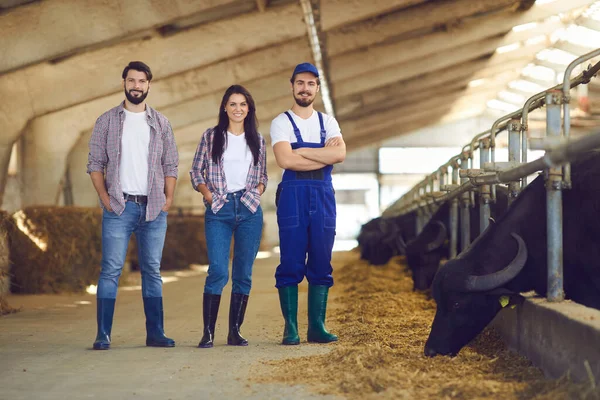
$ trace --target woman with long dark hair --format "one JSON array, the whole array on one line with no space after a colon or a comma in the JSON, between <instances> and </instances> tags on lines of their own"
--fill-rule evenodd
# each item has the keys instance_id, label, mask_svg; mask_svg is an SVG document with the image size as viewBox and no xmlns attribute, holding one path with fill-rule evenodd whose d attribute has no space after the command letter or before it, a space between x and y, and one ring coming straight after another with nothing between
<instances>
[{"instance_id":1,"label":"woman with long dark hair","mask_svg":"<svg viewBox=\"0 0 600 400\"><path fill-rule=\"evenodd\" d=\"M193 188L203 195L206 207L205 220L205 231L209 262L209 267L204 289L203 302L203 312L204 332L198 347L208 348L213 346L215 327L222 291L228 280L229 255L232 235L234 239L234 250L232 266L232 290L229 314L229 333L227 339L228 345L247 346L249 342L240 335L240 327L243 322L251 286L252 266L259 248L262 233L263 217L260 200L267 184L265 140L257 130L258 125L254 100L248 91L240 85L232 85L224 93L219 110L218 125L205 131L197 148L190 173Z\"/></svg>"}]
</instances>

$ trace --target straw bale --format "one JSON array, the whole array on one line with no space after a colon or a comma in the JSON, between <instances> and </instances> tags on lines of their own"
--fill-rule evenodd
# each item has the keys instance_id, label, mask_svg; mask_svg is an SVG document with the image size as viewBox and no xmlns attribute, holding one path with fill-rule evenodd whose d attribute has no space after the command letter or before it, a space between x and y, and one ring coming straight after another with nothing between
<instances>
[{"instance_id":1,"label":"straw bale","mask_svg":"<svg viewBox=\"0 0 600 400\"><path fill-rule=\"evenodd\" d=\"M12 284L12 291L18 293L45 293L76 292L84 290L87 286L97 281L100 269L101 253L101 210L97 208L63 207L43 206L45 207L29 207L14 214L13 219L15 223L10 231L10 244Z\"/></svg>"},{"instance_id":2,"label":"straw bale","mask_svg":"<svg viewBox=\"0 0 600 400\"><path fill-rule=\"evenodd\" d=\"M339 336L339 342L331 344L332 349L328 354L263 362L254 378L257 382L283 382L289 385L304 384L321 394L335 394L351 399L595 399L600 397L600 392L590 384L572 383L567 376L557 380L549 380L525 358L507 350L499 336L493 330L486 330L455 357L425 357L423 351L435 311L435 303L427 295L412 291L412 280L406 268L398 268L398 261L403 262L403 258L392 259L387 265L370 269L367 262L359 259L360 254L354 251L346 253L341 259L334 254L335 285L330 296L330 306L328 310L328 328Z\"/></svg>"},{"instance_id":3,"label":"straw bale","mask_svg":"<svg viewBox=\"0 0 600 400\"><path fill-rule=\"evenodd\" d=\"M8 304L6 301L6 296L10 293L9 245L8 230L12 220L7 212L0 210L0 315L15 311Z\"/></svg>"},{"instance_id":4,"label":"straw bale","mask_svg":"<svg viewBox=\"0 0 600 400\"><path fill-rule=\"evenodd\" d=\"M17 309L11 306L10 305L4 297L0 296L0 316L8 314L15 313L20 311L20 307L19 309Z\"/></svg>"},{"instance_id":5,"label":"straw bale","mask_svg":"<svg viewBox=\"0 0 600 400\"><path fill-rule=\"evenodd\" d=\"M188 215L184 216L174 215L169 215L167 219L168 226L163 251L161 265L161 270L175 270L188 269L191 264L208 264L208 258L207 254L203 215ZM132 269L139 270L139 264L137 250L137 243L134 241L130 243L128 251L128 257L131 261Z\"/></svg>"},{"instance_id":6,"label":"straw bale","mask_svg":"<svg viewBox=\"0 0 600 400\"><path fill-rule=\"evenodd\" d=\"M11 222L10 216L7 212L0 210L0 297L9 292L10 286L9 263L8 227Z\"/></svg>"}]
</instances>

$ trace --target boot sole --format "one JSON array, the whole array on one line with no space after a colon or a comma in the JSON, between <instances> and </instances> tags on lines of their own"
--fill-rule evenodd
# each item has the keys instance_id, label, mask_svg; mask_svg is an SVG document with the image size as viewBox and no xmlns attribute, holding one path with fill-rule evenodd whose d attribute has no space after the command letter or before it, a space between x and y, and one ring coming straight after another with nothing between
<instances>
[{"instance_id":1,"label":"boot sole","mask_svg":"<svg viewBox=\"0 0 600 400\"><path fill-rule=\"evenodd\" d=\"M93 348L93 350L108 350L110 349L110 345L95 345L94 343Z\"/></svg>"},{"instance_id":2,"label":"boot sole","mask_svg":"<svg viewBox=\"0 0 600 400\"><path fill-rule=\"evenodd\" d=\"M299 339L298 341L282 341L281 345L299 345L300 343Z\"/></svg>"},{"instance_id":3,"label":"boot sole","mask_svg":"<svg viewBox=\"0 0 600 400\"><path fill-rule=\"evenodd\" d=\"M324 344L328 343L337 342L338 340L338 338L334 338L336 339L328 340L322 340L308 339L307 342L310 343L317 343Z\"/></svg>"},{"instance_id":4,"label":"boot sole","mask_svg":"<svg viewBox=\"0 0 600 400\"><path fill-rule=\"evenodd\" d=\"M248 342L242 343L232 343L228 342L227 345L232 346L248 346Z\"/></svg>"},{"instance_id":5,"label":"boot sole","mask_svg":"<svg viewBox=\"0 0 600 400\"><path fill-rule=\"evenodd\" d=\"M149 347L159 347L168 348L175 347L175 344L164 344L150 343L146 343L146 346Z\"/></svg>"},{"instance_id":6,"label":"boot sole","mask_svg":"<svg viewBox=\"0 0 600 400\"><path fill-rule=\"evenodd\" d=\"M214 346L211 342L211 344L207 344L203 345L200 344L196 347L201 348L212 348Z\"/></svg>"}]
</instances>

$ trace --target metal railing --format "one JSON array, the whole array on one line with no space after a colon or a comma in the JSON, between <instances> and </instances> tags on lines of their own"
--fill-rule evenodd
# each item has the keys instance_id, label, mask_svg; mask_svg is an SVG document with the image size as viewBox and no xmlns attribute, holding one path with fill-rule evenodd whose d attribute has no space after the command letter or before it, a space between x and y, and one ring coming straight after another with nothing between
<instances>
[{"instance_id":1,"label":"metal railing","mask_svg":"<svg viewBox=\"0 0 600 400\"><path fill-rule=\"evenodd\" d=\"M490 203L495 201L495 184L508 183L509 203L514 200L527 183L527 176L541 170L547 171L548 290L547 295L549 301L560 301L564 298L562 265L562 189L568 189L571 185L570 161L574 161L581 153L600 146L600 130L576 140L570 140L570 89L582 84L586 84L600 71L600 62L589 67L571 80L570 76L577 65L600 55L600 48L577 58L567 66L562 83L534 95L526 101L522 108L498 119L491 128L475 136L470 143L463 147L462 151L425 178L383 212L383 217L390 217L412 212L417 212L417 234L427 221L427 217L442 203L451 200L450 217L451 234L450 241L450 258L458 254L457 243L458 225L460 221L463 250L470 242L470 225L468 208L474 205L474 188L480 190L480 232L488 226L490 214ZM530 112L546 105L546 137L528 141L528 117ZM505 129L508 133L508 162L495 162L496 136ZM531 162L527 162L528 143L533 148L547 151L545 155ZM474 150L480 150L480 169L473 169ZM448 184L448 169L452 169L451 184ZM561 131L561 105L563 114ZM434 190L436 180L439 191ZM461 210L459 222L458 213L459 205Z\"/></svg>"}]
</instances>

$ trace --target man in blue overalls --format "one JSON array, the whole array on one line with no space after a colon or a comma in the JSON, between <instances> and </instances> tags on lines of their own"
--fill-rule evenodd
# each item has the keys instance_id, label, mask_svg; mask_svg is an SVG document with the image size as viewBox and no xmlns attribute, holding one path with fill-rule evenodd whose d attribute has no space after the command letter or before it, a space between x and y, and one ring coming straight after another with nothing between
<instances>
[{"instance_id":1,"label":"man in blue overalls","mask_svg":"<svg viewBox=\"0 0 600 400\"><path fill-rule=\"evenodd\" d=\"M314 111L313 104L320 86L319 73L316 67L308 62L297 65L291 78L291 86L295 103L292 108L276 117L272 122L270 133L277 164L284 169L282 181L278 186L276 198L280 243L280 262L275 275L285 327L282 345L294 345L300 342L297 326L298 285L306 275L309 284L308 301L308 342L325 343L336 341L338 337L325 330L325 319L329 287L333 285L331 260L335 234L336 218L336 207L331 175L332 165L345 159L346 149L337 121L331 116Z\"/></svg>"}]
</instances>

